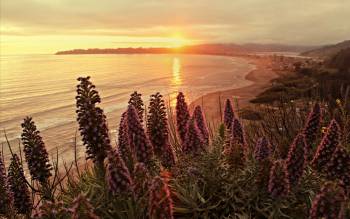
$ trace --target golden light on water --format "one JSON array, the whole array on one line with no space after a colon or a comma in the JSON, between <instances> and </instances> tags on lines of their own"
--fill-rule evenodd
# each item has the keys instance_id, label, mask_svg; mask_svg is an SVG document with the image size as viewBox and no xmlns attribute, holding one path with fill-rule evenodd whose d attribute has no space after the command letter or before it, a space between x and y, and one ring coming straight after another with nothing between
<instances>
[{"instance_id":1,"label":"golden light on water","mask_svg":"<svg viewBox=\"0 0 350 219\"><path fill-rule=\"evenodd\" d=\"M172 72L172 76L171 85L178 91L180 86L182 85L181 72L181 63L179 58L175 57L173 59ZM175 92L170 95L171 102L171 106L174 107L175 107L176 103L176 96L178 92Z\"/></svg>"},{"instance_id":2,"label":"golden light on water","mask_svg":"<svg viewBox=\"0 0 350 219\"><path fill-rule=\"evenodd\" d=\"M181 64L179 59L175 57L173 60L172 73L172 85L175 86L180 86L182 84L181 75Z\"/></svg>"}]
</instances>

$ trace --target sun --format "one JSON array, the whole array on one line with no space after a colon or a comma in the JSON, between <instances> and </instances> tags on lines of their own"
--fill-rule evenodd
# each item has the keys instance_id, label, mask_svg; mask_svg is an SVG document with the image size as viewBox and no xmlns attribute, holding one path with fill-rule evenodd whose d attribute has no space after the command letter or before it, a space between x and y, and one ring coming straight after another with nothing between
<instances>
[{"instance_id":1,"label":"sun","mask_svg":"<svg viewBox=\"0 0 350 219\"><path fill-rule=\"evenodd\" d=\"M170 47L177 48L182 47L188 44L189 44L189 40L184 37L181 33L176 33L172 35L169 40L170 41L169 44Z\"/></svg>"}]
</instances>

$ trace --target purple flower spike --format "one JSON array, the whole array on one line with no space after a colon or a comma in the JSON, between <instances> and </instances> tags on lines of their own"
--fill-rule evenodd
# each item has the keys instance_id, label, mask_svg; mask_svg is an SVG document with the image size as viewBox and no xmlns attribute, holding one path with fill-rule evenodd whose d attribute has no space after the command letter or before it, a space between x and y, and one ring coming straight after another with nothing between
<instances>
[{"instance_id":1,"label":"purple flower spike","mask_svg":"<svg viewBox=\"0 0 350 219\"><path fill-rule=\"evenodd\" d=\"M188 124L187 133L185 141L182 148L183 152L193 154L197 154L204 150L204 144L200 131L197 126L195 122L194 118L191 118Z\"/></svg>"},{"instance_id":2,"label":"purple flower spike","mask_svg":"<svg viewBox=\"0 0 350 219\"><path fill-rule=\"evenodd\" d=\"M133 105L135 108L137 112L137 114L139 118L140 123L143 123L143 118L144 110L144 104L141 97L142 95L136 91L134 91L130 96L129 103L128 101L129 105Z\"/></svg>"},{"instance_id":3,"label":"purple flower spike","mask_svg":"<svg viewBox=\"0 0 350 219\"><path fill-rule=\"evenodd\" d=\"M200 131L205 144L208 145L209 145L209 134L205 119L200 106L196 106L193 113L193 116L195 120L197 126Z\"/></svg>"},{"instance_id":4,"label":"purple flower spike","mask_svg":"<svg viewBox=\"0 0 350 219\"><path fill-rule=\"evenodd\" d=\"M153 148L148 139L146 135L143 127L140 121L135 108L131 105L128 106L127 115L128 134L129 138L129 144L134 150L135 156L138 162L142 162L146 164L147 166L153 159Z\"/></svg>"},{"instance_id":5,"label":"purple flower spike","mask_svg":"<svg viewBox=\"0 0 350 219\"><path fill-rule=\"evenodd\" d=\"M17 155L15 153L11 159L11 161L8 172L8 181L9 187L13 195L14 201L14 206L16 210L19 214L28 214L31 210L32 206L31 202L30 195L24 174L23 168Z\"/></svg>"},{"instance_id":6,"label":"purple flower spike","mask_svg":"<svg viewBox=\"0 0 350 219\"><path fill-rule=\"evenodd\" d=\"M244 148L246 144L246 142L245 141L243 129L241 124L239 120L235 118L234 119L232 122L232 139L231 139L234 143L242 145Z\"/></svg>"},{"instance_id":7,"label":"purple flower spike","mask_svg":"<svg viewBox=\"0 0 350 219\"><path fill-rule=\"evenodd\" d=\"M176 110L176 119L177 129L180 139L181 144L183 144L185 141L187 130L187 124L190 118L190 115L188 109L187 103L185 102L185 98L183 93L181 92L180 91L177 97Z\"/></svg>"},{"instance_id":8,"label":"purple flower spike","mask_svg":"<svg viewBox=\"0 0 350 219\"><path fill-rule=\"evenodd\" d=\"M350 189L350 183L349 185L350 179L350 156L349 152L345 150L345 148L340 145L336 148L336 149L332 156L331 160L327 163L326 170L327 177L332 180L338 179L343 181L345 186L345 189L348 190Z\"/></svg>"},{"instance_id":9,"label":"purple flower spike","mask_svg":"<svg viewBox=\"0 0 350 219\"><path fill-rule=\"evenodd\" d=\"M304 134L306 138L306 142L308 145L310 153L311 155L311 150L314 143L316 139L317 135L317 134L320 130L321 118L321 109L319 104L317 102L313 107L312 111L309 113L305 126L303 130L303 134Z\"/></svg>"},{"instance_id":10,"label":"purple flower spike","mask_svg":"<svg viewBox=\"0 0 350 219\"><path fill-rule=\"evenodd\" d=\"M234 118L235 118L233 108L230 100L228 99L227 99L225 104L224 115L224 123L227 129L231 129L231 125Z\"/></svg>"},{"instance_id":11,"label":"purple flower spike","mask_svg":"<svg viewBox=\"0 0 350 219\"><path fill-rule=\"evenodd\" d=\"M10 191L8 184L7 175L6 177L6 172L3 160L2 157L3 159L1 152L0 153L0 196L0 215L6 215L10 214L10 211L13 199L12 194Z\"/></svg>"},{"instance_id":12,"label":"purple flower spike","mask_svg":"<svg viewBox=\"0 0 350 219\"><path fill-rule=\"evenodd\" d=\"M24 147L25 158L27 163L30 174L33 180L38 180L42 184L46 184L48 180L51 175L51 171L52 167L49 163L48 154L43 141L40 135L40 133L37 129L34 123L30 117L26 117L22 125L23 131L21 136Z\"/></svg>"},{"instance_id":13,"label":"purple flower spike","mask_svg":"<svg viewBox=\"0 0 350 219\"><path fill-rule=\"evenodd\" d=\"M111 193L115 195L126 194L131 194L133 191L133 187L132 189L133 184L131 179L130 174L122 159L117 151L113 151L109 154L108 159L108 163L106 172L106 176L108 187Z\"/></svg>"},{"instance_id":14,"label":"purple flower spike","mask_svg":"<svg viewBox=\"0 0 350 219\"><path fill-rule=\"evenodd\" d=\"M270 192L271 197L276 198L280 198L284 197L289 194L290 189L290 185L289 183L287 169L284 161L282 160L278 160L273 163L273 165L270 171L270 175L268 187L268 191Z\"/></svg>"},{"instance_id":15,"label":"purple flower spike","mask_svg":"<svg viewBox=\"0 0 350 219\"><path fill-rule=\"evenodd\" d=\"M170 190L166 181L160 177L158 176L152 180L151 188L150 186L149 207L149 217L152 218L173 219L173 202L171 196Z\"/></svg>"},{"instance_id":16,"label":"purple flower spike","mask_svg":"<svg viewBox=\"0 0 350 219\"><path fill-rule=\"evenodd\" d=\"M133 179L134 185L134 189L136 197L141 197L148 191L150 182L150 174L144 163L136 163L135 167L134 168Z\"/></svg>"},{"instance_id":17,"label":"purple flower spike","mask_svg":"<svg viewBox=\"0 0 350 219\"><path fill-rule=\"evenodd\" d=\"M338 145L339 145L340 135L340 128L337 122L333 119L327 129L327 131L318 147L316 152L311 163L311 165L319 171L322 172L327 163L329 162L331 158L333 153Z\"/></svg>"},{"instance_id":18,"label":"purple flower spike","mask_svg":"<svg viewBox=\"0 0 350 219\"><path fill-rule=\"evenodd\" d=\"M255 147L254 154L255 159L259 161L263 161L264 160L270 156L272 152L272 148L270 143L266 137L260 137L257 142Z\"/></svg>"},{"instance_id":19,"label":"purple flower spike","mask_svg":"<svg viewBox=\"0 0 350 219\"><path fill-rule=\"evenodd\" d=\"M127 165L130 171L131 167L133 167L134 159L134 149L130 147L129 142L129 138L127 130L128 129L127 124L127 119L126 117L127 115L125 111L122 115L120 122L118 133L118 152L124 161Z\"/></svg>"},{"instance_id":20,"label":"purple flower spike","mask_svg":"<svg viewBox=\"0 0 350 219\"><path fill-rule=\"evenodd\" d=\"M345 219L344 214L345 196L344 191L337 185L333 183L327 182L322 188L319 194L317 194L312 203L312 206L310 212L310 219L318 219L322 218L327 219Z\"/></svg>"},{"instance_id":21,"label":"purple flower spike","mask_svg":"<svg viewBox=\"0 0 350 219\"><path fill-rule=\"evenodd\" d=\"M305 137L303 134L298 134L294 140L291 146L290 146L286 161L286 163L290 185L294 186L298 184L303 174L305 166L307 161L308 155L308 146L306 142Z\"/></svg>"},{"instance_id":22,"label":"purple flower spike","mask_svg":"<svg viewBox=\"0 0 350 219\"><path fill-rule=\"evenodd\" d=\"M155 93L157 94L151 95L150 101L149 112L147 120L147 132L154 149L154 151L157 156L162 162L163 166L171 167L175 162L175 157L169 142L168 126L165 103L160 93Z\"/></svg>"},{"instance_id":23,"label":"purple flower spike","mask_svg":"<svg viewBox=\"0 0 350 219\"><path fill-rule=\"evenodd\" d=\"M109 140L108 129L106 118L102 109L95 105L101 102L100 97L93 84L89 81L90 77L79 77L78 80L80 82L77 86L77 92L76 101L77 111L76 109L77 116L77 120L79 124L79 128L83 143L86 147L87 159L91 159L101 167L103 166L104 160L107 156L107 151L111 150L110 138Z\"/></svg>"}]
</instances>

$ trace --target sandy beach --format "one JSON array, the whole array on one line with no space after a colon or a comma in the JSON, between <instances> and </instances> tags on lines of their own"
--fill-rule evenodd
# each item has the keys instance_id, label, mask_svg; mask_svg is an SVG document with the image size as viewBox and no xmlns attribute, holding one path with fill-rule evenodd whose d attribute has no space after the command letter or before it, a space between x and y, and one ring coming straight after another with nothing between
<instances>
[{"instance_id":1,"label":"sandy beach","mask_svg":"<svg viewBox=\"0 0 350 219\"><path fill-rule=\"evenodd\" d=\"M202 106L203 111L206 116L207 120L214 124L220 122L221 118L220 113L220 104L222 108L221 113L223 110L226 99L230 99L234 105L235 108L237 108L236 103L238 103L238 107L241 108L248 106L252 103L248 102L255 97L265 89L271 85L271 80L277 77L279 75L271 69L271 61L267 58L247 58L250 62L256 66L256 69L251 71L246 75L246 79L252 82L252 84L248 86L240 88L220 91L207 94L197 99L190 104L190 110L193 110L195 106L199 105ZM219 101L221 102L219 105Z\"/></svg>"}]
</instances>

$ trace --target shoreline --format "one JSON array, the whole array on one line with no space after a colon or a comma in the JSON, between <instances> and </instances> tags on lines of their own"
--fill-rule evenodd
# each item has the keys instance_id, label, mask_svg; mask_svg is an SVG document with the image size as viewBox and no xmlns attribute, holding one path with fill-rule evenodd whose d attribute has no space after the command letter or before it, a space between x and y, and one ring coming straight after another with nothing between
<instances>
[{"instance_id":1,"label":"shoreline","mask_svg":"<svg viewBox=\"0 0 350 219\"><path fill-rule=\"evenodd\" d=\"M252 84L244 87L225 90L205 94L191 102L188 107L192 112L195 106L200 105L206 117L207 121L213 122L213 124L217 124L221 122L221 115L223 115L224 107L226 99L230 99L233 105L235 111L237 112L237 103L239 109L251 105L250 100L254 98L264 90L271 85L271 81L279 76L277 72L272 70L271 65L271 60L268 58L260 57L262 58L244 57L252 64L257 68L253 70L246 74L245 79L253 83ZM219 106L221 106L221 112Z\"/></svg>"}]
</instances>

